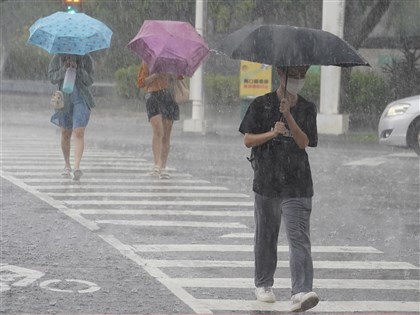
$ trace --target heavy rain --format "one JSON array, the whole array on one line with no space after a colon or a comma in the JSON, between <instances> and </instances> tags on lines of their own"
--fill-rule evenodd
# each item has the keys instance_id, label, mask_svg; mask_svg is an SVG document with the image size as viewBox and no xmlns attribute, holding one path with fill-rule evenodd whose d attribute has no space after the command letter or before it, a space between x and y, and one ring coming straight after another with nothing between
<instances>
[{"instance_id":1,"label":"heavy rain","mask_svg":"<svg viewBox=\"0 0 420 315\"><path fill-rule=\"evenodd\" d=\"M380 314L385 313L418 314L420 310L420 171L420 0L1 0L0 5L1 127L0 314L276 314L294 312Z\"/></svg>"}]
</instances>

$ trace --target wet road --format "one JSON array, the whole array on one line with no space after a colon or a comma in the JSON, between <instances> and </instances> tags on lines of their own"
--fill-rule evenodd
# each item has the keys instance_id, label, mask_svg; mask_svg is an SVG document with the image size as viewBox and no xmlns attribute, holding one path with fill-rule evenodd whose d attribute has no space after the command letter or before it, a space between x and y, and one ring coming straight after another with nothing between
<instances>
[{"instance_id":1,"label":"wet road","mask_svg":"<svg viewBox=\"0 0 420 315\"><path fill-rule=\"evenodd\" d=\"M285 237L282 230L279 243L279 264L274 288L279 301L272 306L256 302L253 293L252 214L251 169L246 159L248 152L236 130L239 117L212 119L212 131L205 136L182 133L182 123L175 124L172 150L169 162L172 178L166 182L146 175L151 166L150 130L141 107L103 107L94 111L86 135L87 143L83 164L84 176L79 184L59 177L62 164L59 148L59 135L48 122L48 98L2 95L2 297L1 310L5 313L212 313L273 311L286 312L289 308L290 284ZM322 300L313 312L416 312L419 304L419 158L408 150L385 148L370 142L343 141L333 137L320 137L319 148L308 149L314 180L315 192L312 220L312 236L315 273L315 288Z\"/></svg>"}]
</instances>

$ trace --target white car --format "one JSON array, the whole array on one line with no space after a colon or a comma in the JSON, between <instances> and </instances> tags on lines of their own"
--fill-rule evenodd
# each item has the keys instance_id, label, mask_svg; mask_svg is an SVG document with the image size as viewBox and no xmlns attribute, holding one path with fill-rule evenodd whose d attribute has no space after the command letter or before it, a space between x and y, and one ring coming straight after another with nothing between
<instances>
[{"instance_id":1,"label":"white car","mask_svg":"<svg viewBox=\"0 0 420 315\"><path fill-rule=\"evenodd\" d=\"M392 102L387 105L381 116L378 129L379 143L393 146L410 147L420 156L420 95L417 95Z\"/></svg>"}]
</instances>

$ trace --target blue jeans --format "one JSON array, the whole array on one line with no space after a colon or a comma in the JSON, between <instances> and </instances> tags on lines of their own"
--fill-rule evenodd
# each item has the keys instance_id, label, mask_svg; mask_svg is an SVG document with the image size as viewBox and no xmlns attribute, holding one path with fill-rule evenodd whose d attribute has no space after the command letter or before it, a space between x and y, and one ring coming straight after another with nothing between
<instances>
[{"instance_id":1,"label":"blue jeans","mask_svg":"<svg viewBox=\"0 0 420 315\"><path fill-rule=\"evenodd\" d=\"M277 246L281 220L283 219L289 246L289 263L291 275L292 295L302 292L308 292L312 291L313 279L313 266L311 254L310 229L310 217L312 206L312 198L286 198L266 197L255 193L254 217L255 219L255 245L254 249L255 259L255 287L272 287L274 282L274 276L277 265Z\"/></svg>"},{"instance_id":2,"label":"blue jeans","mask_svg":"<svg viewBox=\"0 0 420 315\"><path fill-rule=\"evenodd\" d=\"M90 110L84 100L81 96L78 90L75 85L74 91L70 95L70 107L69 112L62 110L57 110L51 118L51 122L56 125L65 129L85 128L89 122L90 114Z\"/></svg>"}]
</instances>

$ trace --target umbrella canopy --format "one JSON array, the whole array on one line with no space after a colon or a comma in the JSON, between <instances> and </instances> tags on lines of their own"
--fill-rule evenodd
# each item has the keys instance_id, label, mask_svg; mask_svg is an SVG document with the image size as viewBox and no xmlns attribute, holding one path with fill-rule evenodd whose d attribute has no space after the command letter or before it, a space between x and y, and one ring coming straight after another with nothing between
<instances>
[{"instance_id":1,"label":"umbrella canopy","mask_svg":"<svg viewBox=\"0 0 420 315\"><path fill-rule=\"evenodd\" d=\"M369 66L368 62L350 45L342 39L328 32L315 29L282 25L248 25L228 35L220 45L218 50L234 59L245 60L277 66L332 65L344 67L359 66Z\"/></svg>"},{"instance_id":2,"label":"umbrella canopy","mask_svg":"<svg viewBox=\"0 0 420 315\"><path fill-rule=\"evenodd\" d=\"M64 12L57 12L49 16L37 20L29 29L30 35L27 43L41 47L51 54L65 54L84 55L88 53L110 47L111 38L113 33L104 23L83 13L78 13L72 14Z\"/></svg>"},{"instance_id":3,"label":"umbrella canopy","mask_svg":"<svg viewBox=\"0 0 420 315\"><path fill-rule=\"evenodd\" d=\"M203 60L208 56L209 52L208 46L200 35L190 23L178 21L146 20L135 37L129 42L127 46L147 63L150 73L174 73L180 75L192 76Z\"/></svg>"}]
</instances>

